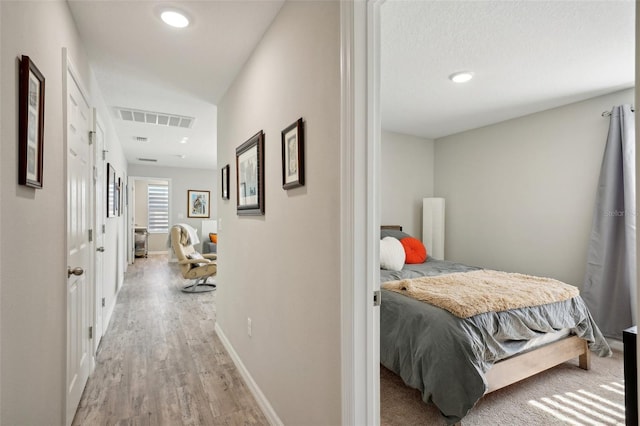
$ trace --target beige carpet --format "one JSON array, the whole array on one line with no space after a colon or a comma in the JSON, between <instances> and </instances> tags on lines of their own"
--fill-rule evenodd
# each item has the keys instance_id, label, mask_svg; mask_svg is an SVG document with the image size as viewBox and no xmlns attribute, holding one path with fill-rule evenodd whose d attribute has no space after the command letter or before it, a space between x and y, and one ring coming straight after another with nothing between
<instances>
[{"instance_id":1,"label":"beige carpet","mask_svg":"<svg viewBox=\"0 0 640 426\"><path fill-rule=\"evenodd\" d=\"M577 360L560 365L543 373L497 391L482 398L462 421L463 426L510 425L580 425L617 424L624 425L624 397L623 358L621 352L615 351L613 357L607 358L592 357L592 367L589 372L577 368ZM405 386L400 377L381 366L381 422L382 426L446 425L433 404L426 404L422 401L420 392Z\"/></svg>"}]
</instances>

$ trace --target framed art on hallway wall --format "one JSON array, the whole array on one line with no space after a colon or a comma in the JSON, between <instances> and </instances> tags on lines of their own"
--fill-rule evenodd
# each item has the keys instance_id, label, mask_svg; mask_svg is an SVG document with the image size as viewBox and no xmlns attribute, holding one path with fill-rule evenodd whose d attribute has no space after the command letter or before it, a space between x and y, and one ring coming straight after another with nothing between
<instances>
[{"instance_id":1,"label":"framed art on hallway wall","mask_svg":"<svg viewBox=\"0 0 640 426\"><path fill-rule=\"evenodd\" d=\"M221 183L222 187L221 189L222 199L224 200L228 200L230 199L229 190L229 178L230 166L227 164L222 168L221 173Z\"/></svg>"},{"instance_id":2,"label":"framed art on hallway wall","mask_svg":"<svg viewBox=\"0 0 640 426\"><path fill-rule=\"evenodd\" d=\"M107 163L107 188L106 192L107 196L107 200L106 204L107 208L107 212L106 216L109 218L118 216L118 204L117 200L118 194L118 184L116 176L116 171L111 163Z\"/></svg>"},{"instance_id":3,"label":"framed art on hallway wall","mask_svg":"<svg viewBox=\"0 0 640 426\"><path fill-rule=\"evenodd\" d=\"M23 55L20 62L19 83L19 184L39 189L43 187L44 109L45 87L45 78L28 56Z\"/></svg>"},{"instance_id":4,"label":"framed art on hallway wall","mask_svg":"<svg viewBox=\"0 0 640 426\"><path fill-rule=\"evenodd\" d=\"M282 185L283 189L290 189L304 185L304 142L303 119L300 118L281 132L282 148Z\"/></svg>"},{"instance_id":5,"label":"framed art on hallway wall","mask_svg":"<svg viewBox=\"0 0 640 426\"><path fill-rule=\"evenodd\" d=\"M210 191L196 190L188 190L188 218L210 218Z\"/></svg>"},{"instance_id":6,"label":"framed art on hallway wall","mask_svg":"<svg viewBox=\"0 0 640 426\"><path fill-rule=\"evenodd\" d=\"M236 149L237 199L237 215L264 215L265 207L264 180L264 132L261 130L241 145Z\"/></svg>"}]
</instances>

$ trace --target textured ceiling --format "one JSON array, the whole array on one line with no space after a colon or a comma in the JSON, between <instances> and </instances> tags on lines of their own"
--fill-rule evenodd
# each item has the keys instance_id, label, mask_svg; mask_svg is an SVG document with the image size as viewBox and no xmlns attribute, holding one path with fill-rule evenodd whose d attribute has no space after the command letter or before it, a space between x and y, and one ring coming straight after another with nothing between
<instances>
[{"instance_id":1,"label":"textured ceiling","mask_svg":"<svg viewBox=\"0 0 640 426\"><path fill-rule=\"evenodd\" d=\"M381 116L384 129L429 138L437 138L634 86L635 12L633 1L412 1L388 0L382 5L381 64ZM474 71L476 77L467 84L455 84L448 80L450 73L464 70Z\"/></svg>"}]
</instances>

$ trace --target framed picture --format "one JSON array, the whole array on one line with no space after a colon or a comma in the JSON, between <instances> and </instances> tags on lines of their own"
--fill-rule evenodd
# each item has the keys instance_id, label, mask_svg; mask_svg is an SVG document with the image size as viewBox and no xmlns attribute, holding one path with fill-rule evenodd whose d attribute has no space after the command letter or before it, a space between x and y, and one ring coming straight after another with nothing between
<instances>
[{"instance_id":1,"label":"framed picture","mask_svg":"<svg viewBox=\"0 0 640 426\"><path fill-rule=\"evenodd\" d=\"M236 149L237 201L237 215L263 215L265 210L264 177L264 132L261 130Z\"/></svg>"},{"instance_id":2,"label":"framed picture","mask_svg":"<svg viewBox=\"0 0 640 426\"><path fill-rule=\"evenodd\" d=\"M117 210L118 184L116 176L116 172L113 166L109 163L107 163L107 203L106 201L107 209L107 217L113 217L117 216Z\"/></svg>"},{"instance_id":3,"label":"framed picture","mask_svg":"<svg viewBox=\"0 0 640 426\"><path fill-rule=\"evenodd\" d=\"M304 185L304 136L303 119L300 118L281 132L282 144L282 185L284 189L290 189Z\"/></svg>"},{"instance_id":4,"label":"framed picture","mask_svg":"<svg viewBox=\"0 0 640 426\"><path fill-rule=\"evenodd\" d=\"M227 200L231 199L230 198L229 191L229 179L230 167L229 165L225 165L222 169L221 174L221 181L222 187L221 189L222 199Z\"/></svg>"},{"instance_id":5,"label":"framed picture","mask_svg":"<svg viewBox=\"0 0 640 426\"><path fill-rule=\"evenodd\" d=\"M118 194L116 198L117 204L117 216L121 216L123 212L123 189L122 180L119 176L117 179L117 194Z\"/></svg>"},{"instance_id":6,"label":"framed picture","mask_svg":"<svg viewBox=\"0 0 640 426\"><path fill-rule=\"evenodd\" d=\"M193 218L210 218L210 191L192 190L188 190L188 217Z\"/></svg>"},{"instance_id":7,"label":"framed picture","mask_svg":"<svg viewBox=\"0 0 640 426\"><path fill-rule=\"evenodd\" d=\"M21 57L19 80L19 184L35 188L43 188L43 151L45 80L42 74L28 56Z\"/></svg>"}]
</instances>

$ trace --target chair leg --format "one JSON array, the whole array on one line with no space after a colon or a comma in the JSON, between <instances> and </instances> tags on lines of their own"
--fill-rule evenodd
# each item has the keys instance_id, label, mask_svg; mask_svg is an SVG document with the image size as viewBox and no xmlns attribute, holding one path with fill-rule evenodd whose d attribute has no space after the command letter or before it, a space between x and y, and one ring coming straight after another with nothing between
<instances>
[{"instance_id":1,"label":"chair leg","mask_svg":"<svg viewBox=\"0 0 640 426\"><path fill-rule=\"evenodd\" d=\"M202 277L204 278L199 278L190 284L182 288L182 292L193 293L208 292L216 289L216 284L206 282L209 277Z\"/></svg>"}]
</instances>

